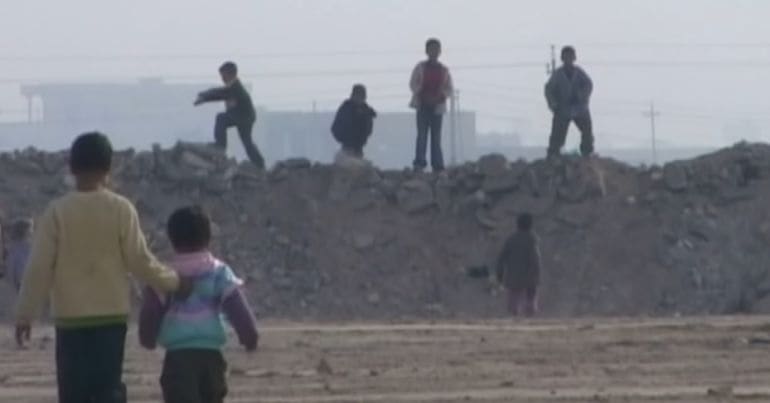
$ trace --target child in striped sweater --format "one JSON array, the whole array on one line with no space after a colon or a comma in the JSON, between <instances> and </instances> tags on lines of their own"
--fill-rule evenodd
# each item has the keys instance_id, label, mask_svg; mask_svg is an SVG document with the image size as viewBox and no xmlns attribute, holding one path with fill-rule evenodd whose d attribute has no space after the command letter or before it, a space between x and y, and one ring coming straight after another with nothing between
<instances>
[{"instance_id":1,"label":"child in striped sweater","mask_svg":"<svg viewBox=\"0 0 770 403\"><path fill-rule=\"evenodd\" d=\"M176 255L168 264L182 276L189 276L195 279L193 290L189 298L183 301L149 288L145 290L143 304L140 315L139 334L141 344L146 348L154 349L158 343L166 349L161 382L165 403L222 403L227 393L227 388L225 376L226 364L222 351L226 342L225 317L235 330L242 345L249 351L257 350L258 336L254 316L240 288L242 281L237 278L229 266L215 258L208 249L211 236L210 219L200 206L183 207L174 212L169 219L167 230Z\"/></svg>"},{"instance_id":2,"label":"child in striped sweater","mask_svg":"<svg viewBox=\"0 0 770 403\"><path fill-rule=\"evenodd\" d=\"M33 220L25 218L14 221L8 232L7 241L5 245L5 265L8 276L12 286L17 293L20 291L23 274L29 259L31 250L31 239L33 227Z\"/></svg>"}]
</instances>

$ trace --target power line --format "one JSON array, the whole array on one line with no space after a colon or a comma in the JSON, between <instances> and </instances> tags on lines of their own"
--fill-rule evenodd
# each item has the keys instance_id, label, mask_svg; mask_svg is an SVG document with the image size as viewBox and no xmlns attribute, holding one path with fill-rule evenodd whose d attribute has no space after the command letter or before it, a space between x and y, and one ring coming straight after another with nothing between
<instances>
[{"instance_id":1,"label":"power line","mask_svg":"<svg viewBox=\"0 0 770 403\"><path fill-rule=\"evenodd\" d=\"M591 61L586 61L585 65L593 67L611 66L634 67L708 67L712 68L731 67L740 67L763 68L770 67L770 60L690 60L672 61L674 60L662 61L632 60L619 60L615 61L607 60L593 60Z\"/></svg>"},{"instance_id":2,"label":"power line","mask_svg":"<svg viewBox=\"0 0 770 403\"><path fill-rule=\"evenodd\" d=\"M388 56L401 54L406 55L410 54L421 55L420 49L390 48L392 49L345 49L293 52L236 52L224 53L173 53L161 52L140 54L136 53L88 54L20 54L0 56L0 61L28 61L32 62L51 61L83 61L162 60L224 59L247 59L258 58L267 59L337 57L344 56ZM615 48L619 47L632 48L683 48L700 49L704 48L723 49L770 49L770 42L650 42L620 41L618 42L592 42L576 43L581 49L592 48ZM460 53L502 51L516 49L527 49L534 50L547 49L554 45L550 43L510 43L485 46L457 46L447 47L447 53Z\"/></svg>"},{"instance_id":3,"label":"power line","mask_svg":"<svg viewBox=\"0 0 770 403\"><path fill-rule=\"evenodd\" d=\"M399 48L399 49L365 50L339 50L296 52L269 52L255 53L251 52L241 53L237 52L227 53L176 53L118 54L76 54L6 55L0 56L0 61L12 62L21 61L39 62L44 61L87 61L162 60L224 59L247 59L258 58L265 59L298 58L336 57L347 56L371 56L413 55L422 56L421 50ZM447 48L446 53L466 53L496 51L511 49L537 49L547 45L533 44L510 44L505 46L473 47L455 47Z\"/></svg>"},{"instance_id":4,"label":"power line","mask_svg":"<svg viewBox=\"0 0 770 403\"><path fill-rule=\"evenodd\" d=\"M770 42L636 42L630 41L628 42L593 42L581 43L575 44L582 48L599 47L613 48L617 47L638 48L642 47L647 48L727 48L731 49L740 48L749 48L753 49L762 48L766 48L770 49Z\"/></svg>"},{"instance_id":5,"label":"power line","mask_svg":"<svg viewBox=\"0 0 770 403\"><path fill-rule=\"evenodd\" d=\"M410 68L398 67L390 67L392 68L373 69L327 70L303 71L285 71L251 72L241 73L241 77L258 78L286 78L309 77L325 77L358 75L379 75L408 74ZM539 67L540 62L511 62L509 63L494 63L450 66L453 71L472 70L503 69L509 69ZM34 81L38 82L45 81L68 81L64 79L15 78L0 78L0 83L21 83ZM170 80L196 80L200 79L211 80L211 74L204 75L161 75ZM117 80L134 80L131 78L115 78L100 78L97 80L104 80L108 79Z\"/></svg>"}]
</instances>

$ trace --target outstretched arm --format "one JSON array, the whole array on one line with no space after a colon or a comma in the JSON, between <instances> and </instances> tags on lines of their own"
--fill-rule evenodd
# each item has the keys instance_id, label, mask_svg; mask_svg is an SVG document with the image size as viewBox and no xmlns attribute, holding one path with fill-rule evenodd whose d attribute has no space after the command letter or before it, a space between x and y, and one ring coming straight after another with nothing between
<instances>
[{"instance_id":1,"label":"outstretched arm","mask_svg":"<svg viewBox=\"0 0 770 403\"><path fill-rule=\"evenodd\" d=\"M227 99L231 97L231 91L230 87L218 87L209 89L205 91L199 93L196 100L194 104L197 106L203 103L209 102L222 101Z\"/></svg>"}]
</instances>

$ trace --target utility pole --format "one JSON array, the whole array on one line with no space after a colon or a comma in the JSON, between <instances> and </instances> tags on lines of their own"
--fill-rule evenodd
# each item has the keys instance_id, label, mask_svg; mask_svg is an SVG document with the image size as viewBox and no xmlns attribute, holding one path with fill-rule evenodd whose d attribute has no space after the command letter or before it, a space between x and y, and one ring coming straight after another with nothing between
<instances>
[{"instance_id":1,"label":"utility pole","mask_svg":"<svg viewBox=\"0 0 770 403\"><path fill-rule=\"evenodd\" d=\"M32 123L33 119L33 109L32 96L28 94L27 99L27 107L28 123Z\"/></svg>"},{"instance_id":2,"label":"utility pole","mask_svg":"<svg viewBox=\"0 0 770 403\"><path fill-rule=\"evenodd\" d=\"M651 138L652 152L653 164L657 165L658 161L657 156L656 131L656 119L661 113L655 109L654 101L650 101L650 106L648 111L644 112L644 116L648 117L650 119L651 131Z\"/></svg>"},{"instance_id":3,"label":"utility pole","mask_svg":"<svg viewBox=\"0 0 770 403\"><path fill-rule=\"evenodd\" d=\"M456 98L455 104L456 114L456 127L458 142L458 157L460 161L465 161L465 139L461 117L462 115L462 109L460 99L460 92L458 89L455 94Z\"/></svg>"},{"instance_id":4,"label":"utility pole","mask_svg":"<svg viewBox=\"0 0 770 403\"><path fill-rule=\"evenodd\" d=\"M450 133L450 165L455 167L457 159L456 146L457 141L456 136L456 121L457 95L459 91L454 90L450 97L450 109L449 113Z\"/></svg>"},{"instance_id":5,"label":"utility pole","mask_svg":"<svg viewBox=\"0 0 770 403\"><path fill-rule=\"evenodd\" d=\"M551 46L550 44L551 57L550 64L547 64L547 75L550 76L555 72L556 68L556 46L552 44Z\"/></svg>"}]
</instances>

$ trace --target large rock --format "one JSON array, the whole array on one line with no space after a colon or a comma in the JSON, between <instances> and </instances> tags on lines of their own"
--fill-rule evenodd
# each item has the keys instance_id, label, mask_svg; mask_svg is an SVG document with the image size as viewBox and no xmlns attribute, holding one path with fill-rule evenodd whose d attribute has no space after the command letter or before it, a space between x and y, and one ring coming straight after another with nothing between
<instances>
[{"instance_id":1,"label":"large rock","mask_svg":"<svg viewBox=\"0 0 770 403\"><path fill-rule=\"evenodd\" d=\"M183 151L180 158L182 163L187 166L196 170L203 171L208 174L213 171L216 167L215 163L210 162L196 154L192 152L188 151Z\"/></svg>"},{"instance_id":2,"label":"large rock","mask_svg":"<svg viewBox=\"0 0 770 403\"><path fill-rule=\"evenodd\" d=\"M354 231L352 235L352 240L354 247L358 250L365 250L370 248L375 245L376 238L374 234L364 231Z\"/></svg>"},{"instance_id":3,"label":"large rock","mask_svg":"<svg viewBox=\"0 0 770 403\"><path fill-rule=\"evenodd\" d=\"M290 170L307 169L311 168L312 164L310 160L306 158L291 158L279 164Z\"/></svg>"},{"instance_id":4,"label":"large rock","mask_svg":"<svg viewBox=\"0 0 770 403\"><path fill-rule=\"evenodd\" d=\"M334 161L334 165L340 168L354 170L363 169L367 169L372 167L372 163L366 159L355 156L344 150L339 150L335 155Z\"/></svg>"},{"instance_id":5,"label":"large rock","mask_svg":"<svg viewBox=\"0 0 770 403\"><path fill-rule=\"evenodd\" d=\"M426 180L419 178L414 178L402 184L397 193L397 200L402 209L408 213L417 213L425 210L435 205L435 199L433 190L430 184Z\"/></svg>"},{"instance_id":6,"label":"large rock","mask_svg":"<svg viewBox=\"0 0 770 403\"><path fill-rule=\"evenodd\" d=\"M663 170L663 181L667 189L676 192L680 192L686 190L688 186L688 177L686 168L679 164L667 164Z\"/></svg>"},{"instance_id":7,"label":"large rock","mask_svg":"<svg viewBox=\"0 0 770 403\"><path fill-rule=\"evenodd\" d=\"M478 167L479 171L482 175L489 176L494 176L503 174L508 168L508 162L505 156L498 154L490 154L481 157L478 162Z\"/></svg>"}]
</instances>

